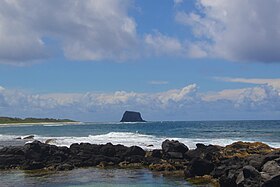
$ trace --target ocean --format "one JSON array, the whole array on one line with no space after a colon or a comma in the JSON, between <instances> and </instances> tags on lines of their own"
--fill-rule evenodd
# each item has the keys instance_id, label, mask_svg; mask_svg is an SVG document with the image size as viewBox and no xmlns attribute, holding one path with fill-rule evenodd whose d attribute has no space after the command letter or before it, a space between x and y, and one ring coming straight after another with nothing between
<instances>
[{"instance_id":1,"label":"ocean","mask_svg":"<svg viewBox=\"0 0 280 187\"><path fill-rule=\"evenodd\" d=\"M16 138L34 135L34 139L44 142L48 140L52 144L60 146L69 146L74 143L86 142L96 144L104 144L110 142L114 144L122 144L128 146L137 145L145 149L156 149L161 148L161 143L166 139L172 139L181 141L190 148L195 148L196 143L212 144L224 146L237 141L246 141L251 142L258 141L263 142L275 148L280 148L280 121L176 121L165 121L163 122L129 123L96 123L66 124L42 124L0 125L0 148L9 145L21 145L31 140L21 140ZM117 183L120 186L192 186L180 178L168 178L144 169L134 170L109 169L109 170L93 168L84 168L71 171L41 174L18 171L1 171L0 180L4 182L5 186L16 186L15 182L21 186L116 186Z\"/></svg>"}]
</instances>

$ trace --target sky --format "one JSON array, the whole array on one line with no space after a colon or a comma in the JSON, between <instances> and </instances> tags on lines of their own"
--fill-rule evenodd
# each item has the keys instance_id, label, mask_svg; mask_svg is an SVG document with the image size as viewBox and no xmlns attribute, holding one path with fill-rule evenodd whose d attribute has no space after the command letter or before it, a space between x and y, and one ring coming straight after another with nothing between
<instances>
[{"instance_id":1,"label":"sky","mask_svg":"<svg viewBox=\"0 0 280 187\"><path fill-rule=\"evenodd\" d=\"M265 1L261 0L143 0L39 0L1 0L0 5L0 116L68 118L81 121L119 121L125 110L140 111L144 119L150 121L173 120L221 120L280 119L280 0Z\"/></svg>"}]
</instances>

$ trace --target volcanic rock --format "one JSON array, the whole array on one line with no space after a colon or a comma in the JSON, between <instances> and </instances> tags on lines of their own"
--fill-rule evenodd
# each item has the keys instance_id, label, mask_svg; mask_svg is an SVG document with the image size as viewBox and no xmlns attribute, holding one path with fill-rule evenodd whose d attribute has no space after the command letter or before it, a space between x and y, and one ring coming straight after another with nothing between
<instances>
[{"instance_id":1,"label":"volcanic rock","mask_svg":"<svg viewBox=\"0 0 280 187\"><path fill-rule=\"evenodd\" d=\"M142 119L140 112L129 111L125 111L125 113L124 113L122 118L120 122L146 122L146 121Z\"/></svg>"}]
</instances>

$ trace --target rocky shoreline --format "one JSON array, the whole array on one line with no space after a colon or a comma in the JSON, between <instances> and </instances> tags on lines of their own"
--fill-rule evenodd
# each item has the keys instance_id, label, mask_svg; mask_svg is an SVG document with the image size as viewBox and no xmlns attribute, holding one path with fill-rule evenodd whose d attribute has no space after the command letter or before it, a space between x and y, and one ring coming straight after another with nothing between
<instances>
[{"instance_id":1,"label":"rocky shoreline","mask_svg":"<svg viewBox=\"0 0 280 187\"><path fill-rule=\"evenodd\" d=\"M47 170L70 170L81 167L98 167L105 168L109 167L132 168L145 168L171 175L181 175L194 184L212 184L213 186L228 187L255 187L259 186L264 187L276 187L280 186L280 150L272 148L265 144L258 142L253 143L239 142L223 147L212 145L197 144L197 148L192 150L182 143L172 140L165 140L162 144L162 149L146 151L137 146L128 147L121 145L115 145L108 143L104 145L100 145L85 143L73 144L69 147L60 147L35 141L22 146L11 146L0 149L0 170L11 169L34 170L42 169Z\"/></svg>"}]
</instances>

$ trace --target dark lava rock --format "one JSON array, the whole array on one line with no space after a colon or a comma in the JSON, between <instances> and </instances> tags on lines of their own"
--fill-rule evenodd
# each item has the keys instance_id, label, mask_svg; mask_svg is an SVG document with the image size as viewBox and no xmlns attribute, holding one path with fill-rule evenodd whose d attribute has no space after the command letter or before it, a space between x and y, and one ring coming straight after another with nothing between
<instances>
[{"instance_id":1,"label":"dark lava rock","mask_svg":"<svg viewBox=\"0 0 280 187\"><path fill-rule=\"evenodd\" d=\"M237 177L236 182L237 186L242 186L246 187L255 186L260 186L261 184L261 176L259 172L253 167L249 165L245 166L244 166L242 170Z\"/></svg>"},{"instance_id":2,"label":"dark lava rock","mask_svg":"<svg viewBox=\"0 0 280 187\"><path fill-rule=\"evenodd\" d=\"M249 165L248 166L244 166L243 169L243 174L245 178L255 178L260 176L260 174L258 170L257 170L253 167Z\"/></svg>"},{"instance_id":3,"label":"dark lava rock","mask_svg":"<svg viewBox=\"0 0 280 187\"><path fill-rule=\"evenodd\" d=\"M41 169L45 167L45 164L41 162L35 161L27 161L22 165L21 169L26 170L32 170Z\"/></svg>"},{"instance_id":4,"label":"dark lava rock","mask_svg":"<svg viewBox=\"0 0 280 187\"><path fill-rule=\"evenodd\" d=\"M280 185L280 175L276 175L278 176L275 176L271 179L265 182L262 186L263 187L279 187Z\"/></svg>"},{"instance_id":5,"label":"dark lava rock","mask_svg":"<svg viewBox=\"0 0 280 187\"><path fill-rule=\"evenodd\" d=\"M179 152L169 152L165 154L164 157L164 158L179 159L183 159L183 154Z\"/></svg>"},{"instance_id":6,"label":"dark lava rock","mask_svg":"<svg viewBox=\"0 0 280 187\"><path fill-rule=\"evenodd\" d=\"M146 121L142 119L141 114L139 112L129 111L125 111L125 113L124 113L122 118L120 122L146 122Z\"/></svg>"},{"instance_id":7,"label":"dark lava rock","mask_svg":"<svg viewBox=\"0 0 280 187\"><path fill-rule=\"evenodd\" d=\"M180 142L176 140L165 140L162 144L162 150L164 153L173 152L178 152L183 154L189 150L189 148L187 146Z\"/></svg>"},{"instance_id":8,"label":"dark lava rock","mask_svg":"<svg viewBox=\"0 0 280 187\"><path fill-rule=\"evenodd\" d=\"M162 144L163 158L166 159L183 159L184 157L184 153L188 151L189 150L187 146L182 143L178 141L172 140L165 140Z\"/></svg>"},{"instance_id":9,"label":"dark lava rock","mask_svg":"<svg viewBox=\"0 0 280 187\"><path fill-rule=\"evenodd\" d=\"M262 170L262 172L264 172L272 176L278 174L280 175L280 166L278 162L274 160L270 161L269 161L264 164Z\"/></svg>"},{"instance_id":10,"label":"dark lava rock","mask_svg":"<svg viewBox=\"0 0 280 187\"><path fill-rule=\"evenodd\" d=\"M74 166L70 164L66 163L62 164L56 167L57 170L60 171L65 171L74 169Z\"/></svg>"},{"instance_id":11,"label":"dark lava rock","mask_svg":"<svg viewBox=\"0 0 280 187\"><path fill-rule=\"evenodd\" d=\"M26 136L21 139L23 139L27 140L34 139L34 135L28 135L30 136Z\"/></svg>"},{"instance_id":12,"label":"dark lava rock","mask_svg":"<svg viewBox=\"0 0 280 187\"><path fill-rule=\"evenodd\" d=\"M189 151L185 153L185 157L189 160L191 160L198 157L202 159L206 159L210 161L215 161L219 160L220 156L220 152L221 148L222 147L211 145L206 146L206 145L198 143L197 145L196 143L197 148L193 150L189 150Z\"/></svg>"},{"instance_id":13,"label":"dark lava rock","mask_svg":"<svg viewBox=\"0 0 280 187\"><path fill-rule=\"evenodd\" d=\"M210 174L211 172L214 168L214 164L211 162L207 160L199 158L195 158L189 163L187 171L186 169L185 172L185 176L188 177L201 176Z\"/></svg>"},{"instance_id":14,"label":"dark lava rock","mask_svg":"<svg viewBox=\"0 0 280 187\"><path fill-rule=\"evenodd\" d=\"M100 150L100 154L111 157L114 157L116 153L116 151L113 145L114 144L108 143L106 145L102 146Z\"/></svg>"},{"instance_id":15,"label":"dark lava rock","mask_svg":"<svg viewBox=\"0 0 280 187\"><path fill-rule=\"evenodd\" d=\"M124 156L128 157L131 156L135 156L135 155L144 157L146 153L141 147L135 146L131 146L133 147L129 147L125 153Z\"/></svg>"},{"instance_id":16,"label":"dark lava rock","mask_svg":"<svg viewBox=\"0 0 280 187\"><path fill-rule=\"evenodd\" d=\"M60 147L35 141L22 146L11 146L0 149L0 169L11 169L16 168L28 170L42 169L59 170L70 170L76 167L89 167L93 166L102 167L113 166L141 168L142 167L148 167L153 170L176 173L184 171L186 178L208 175L220 183L220 187L257 187L255 186L269 187L280 186L280 151L273 149L269 152L265 152L258 148L251 147L249 153L247 147L244 155L243 145L240 149L241 142L228 149L222 147L210 145L197 144L197 148L193 150L189 150L187 146L177 141L171 140L165 140L162 144L162 149L146 151L140 147L136 146L127 147L123 145L114 145L110 143L103 145L91 144L87 143L73 144L69 147ZM244 145L248 147L249 143ZM258 146L259 144L251 144Z\"/></svg>"},{"instance_id":17,"label":"dark lava rock","mask_svg":"<svg viewBox=\"0 0 280 187\"><path fill-rule=\"evenodd\" d=\"M265 156L263 155L252 155L247 157L246 156L245 162L246 160L247 164L253 166L255 168L260 171L265 161Z\"/></svg>"},{"instance_id":18,"label":"dark lava rock","mask_svg":"<svg viewBox=\"0 0 280 187\"><path fill-rule=\"evenodd\" d=\"M154 149L156 150L152 150L151 158L152 157L157 158L161 158L162 156L162 151L158 149Z\"/></svg>"},{"instance_id":19,"label":"dark lava rock","mask_svg":"<svg viewBox=\"0 0 280 187\"><path fill-rule=\"evenodd\" d=\"M220 187L237 187L236 181L237 175L235 170L230 170L230 171L219 178L219 181Z\"/></svg>"}]
</instances>

